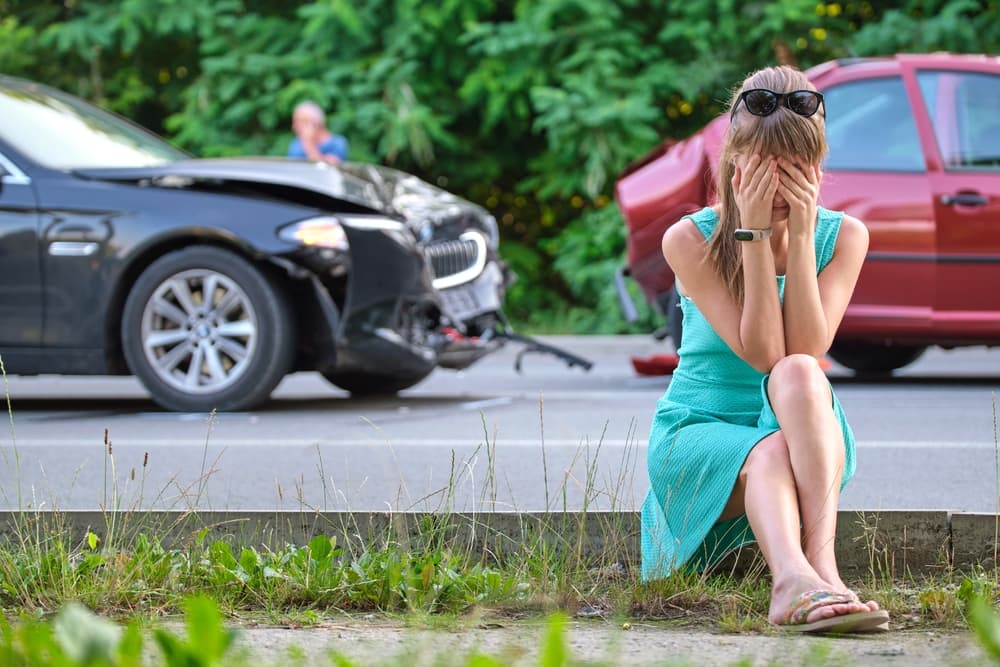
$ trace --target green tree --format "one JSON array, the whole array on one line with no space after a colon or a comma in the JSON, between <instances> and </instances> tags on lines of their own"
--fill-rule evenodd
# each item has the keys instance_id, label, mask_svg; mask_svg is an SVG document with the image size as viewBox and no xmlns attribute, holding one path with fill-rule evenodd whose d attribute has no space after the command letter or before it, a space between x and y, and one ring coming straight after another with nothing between
<instances>
[{"instance_id":1,"label":"green tree","mask_svg":"<svg viewBox=\"0 0 1000 667\"><path fill-rule=\"evenodd\" d=\"M490 0L317 0L288 3L271 0L92 0L0 0L0 72L32 78L86 97L162 133L197 156L283 154L291 137L288 125L293 105L310 98L329 109L331 125L351 140L351 159L386 163L417 174L489 208L501 222L502 252L522 278L509 294L508 307L514 323L545 331L610 332L651 329L657 319L649 312L631 330L617 312L611 276L624 257L624 226L613 200L615 180L625 167L667 138L689 136L725 108L733 85L757 67L783 62L805 68L833 58L942 50L991 53L1000 49L1000 15L995 0L906 0L827 2L812 0L521 0L513 3Z\"/></svg>"}]
</instances>

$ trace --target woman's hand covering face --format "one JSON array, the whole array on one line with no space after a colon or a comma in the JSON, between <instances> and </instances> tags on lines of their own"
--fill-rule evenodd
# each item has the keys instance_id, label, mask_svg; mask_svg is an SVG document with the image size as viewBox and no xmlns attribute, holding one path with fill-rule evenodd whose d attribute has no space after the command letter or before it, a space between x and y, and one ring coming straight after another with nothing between
<instances>
[{"instance_id":1,"label":"woman's hand covering face","mask_svg":"<svg viewBox=\"0 0 1000 667\"><path fill-rule=\"evenodd\" d=\"M779 187L779 175L777 163L774 158L763 158L759 155L756 154L738 158L732 181L732 185L742 226L748 228L762 229L770 226L774 196Z\"/></svg>"},{"instance_id":2,"label":"woman's hand covering face","mask_svg":"<svg viewBox=\"0 0 1000 667\"><path fill-rule=\"evenodd\" d=\"M804 165L785 158L779 158L779 181L778 190L789 206L789 217L788 224L790 233L804 233L813 234L815 230L820 178L820 171L818 165Z\"/></svg>"}]
</instances>

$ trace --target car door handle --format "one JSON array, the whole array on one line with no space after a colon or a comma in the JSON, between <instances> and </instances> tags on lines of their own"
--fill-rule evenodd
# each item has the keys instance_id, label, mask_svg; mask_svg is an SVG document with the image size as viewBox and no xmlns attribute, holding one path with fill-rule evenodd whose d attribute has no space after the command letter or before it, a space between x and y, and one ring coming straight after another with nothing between
<instances>
[{"instance_id":1,"label":"car door handle","mask_svg":"<svg viewBox=\"0 0 1000 667\"><path fill-rule=\"evenodd\" d=\"M950 195L949 194L941 195L940 200L943 205L950 206L958 205L963 206L982 206L988 204L988 198L982 195L974 193L958 193Z\"/></svg>"}]
</instances>

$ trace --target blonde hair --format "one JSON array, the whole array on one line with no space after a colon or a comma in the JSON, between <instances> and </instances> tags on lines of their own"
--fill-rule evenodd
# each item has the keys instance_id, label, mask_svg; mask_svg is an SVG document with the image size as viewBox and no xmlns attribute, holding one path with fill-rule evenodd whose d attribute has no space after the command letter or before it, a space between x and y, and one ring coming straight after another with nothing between
<instances>
[{"instance_id":1,"label":"blonde hair","mask_svg":"<svg viewBox=\"0 0 1000 667\"><path fill-rule=\"evenodd\" d=\"M781 155L803 159L812 165L819 165L826 155L827 147L825 136L825 107L810 117L802 117L783 105L779 105L773 113L767 116L756 116L747 111L744 103L738 100L744 90L763 88L779 93L785 93L797 90L817 90L802 72L788 65L762 69L749 75L734 93L727 113L734 114L724 137L719 157L716 190L720 207L719 222L711 238L710 256L729 291L740 304L744 298L741 243L733 238L733 231L740 227L740 216L732 186L736 157L742 154L757 153L763 156Z\"/></svg>"}]
</instances>

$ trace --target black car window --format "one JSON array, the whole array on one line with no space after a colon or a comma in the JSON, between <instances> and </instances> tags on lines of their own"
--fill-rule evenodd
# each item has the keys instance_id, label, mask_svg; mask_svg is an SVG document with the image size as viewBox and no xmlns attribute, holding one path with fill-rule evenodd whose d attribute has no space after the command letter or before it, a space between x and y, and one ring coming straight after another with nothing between
<instances>
[{"instance_id":1,"label":"black car window","mask_svg":"<svg viewBox=\"0 0 1000 667\"><path fill-rule=\"evenodd\" d=\"M1000 76L982 73L951 71L920 71L917 76L922 96L934 129L935 137L946 170L1000 170Z\"/></svg>"},{"instance_id":2,"label":"black car window","mask_svg":"<svg viewBox=\"0 0 1000 667\"><path fill-rule=\"evenodd\" d=\"M40 86L18 81L0 80L0 137L27 158L45 167L64 170L89 167L140 167L182 159L188 156L142 128L74 97Z\"/></svg>"},{"instance_id":3,"label":"black car window","mask_svg":"<svg viewBox=\"0 0 1000 667\"><path fill-rule=\"evenodd\" d=\"M4 155L0 153L0 180L4 183L16 183L25 184L31 181L24 172L19 169L15 164Z\"/></svg>"},{"instance_id":4,"label":"black car window","mask_svg":"<svg viewBox=\"0 0 1000 667\"><path fill-rule=\"evenodd\" d=\"M851 170L920 172L925 170L924 157L914 119L902 80L898 76L844 83L823 90L827 114L826 127L829 152L824 168L828 170Z\"/></svg>"}]
</instances>

